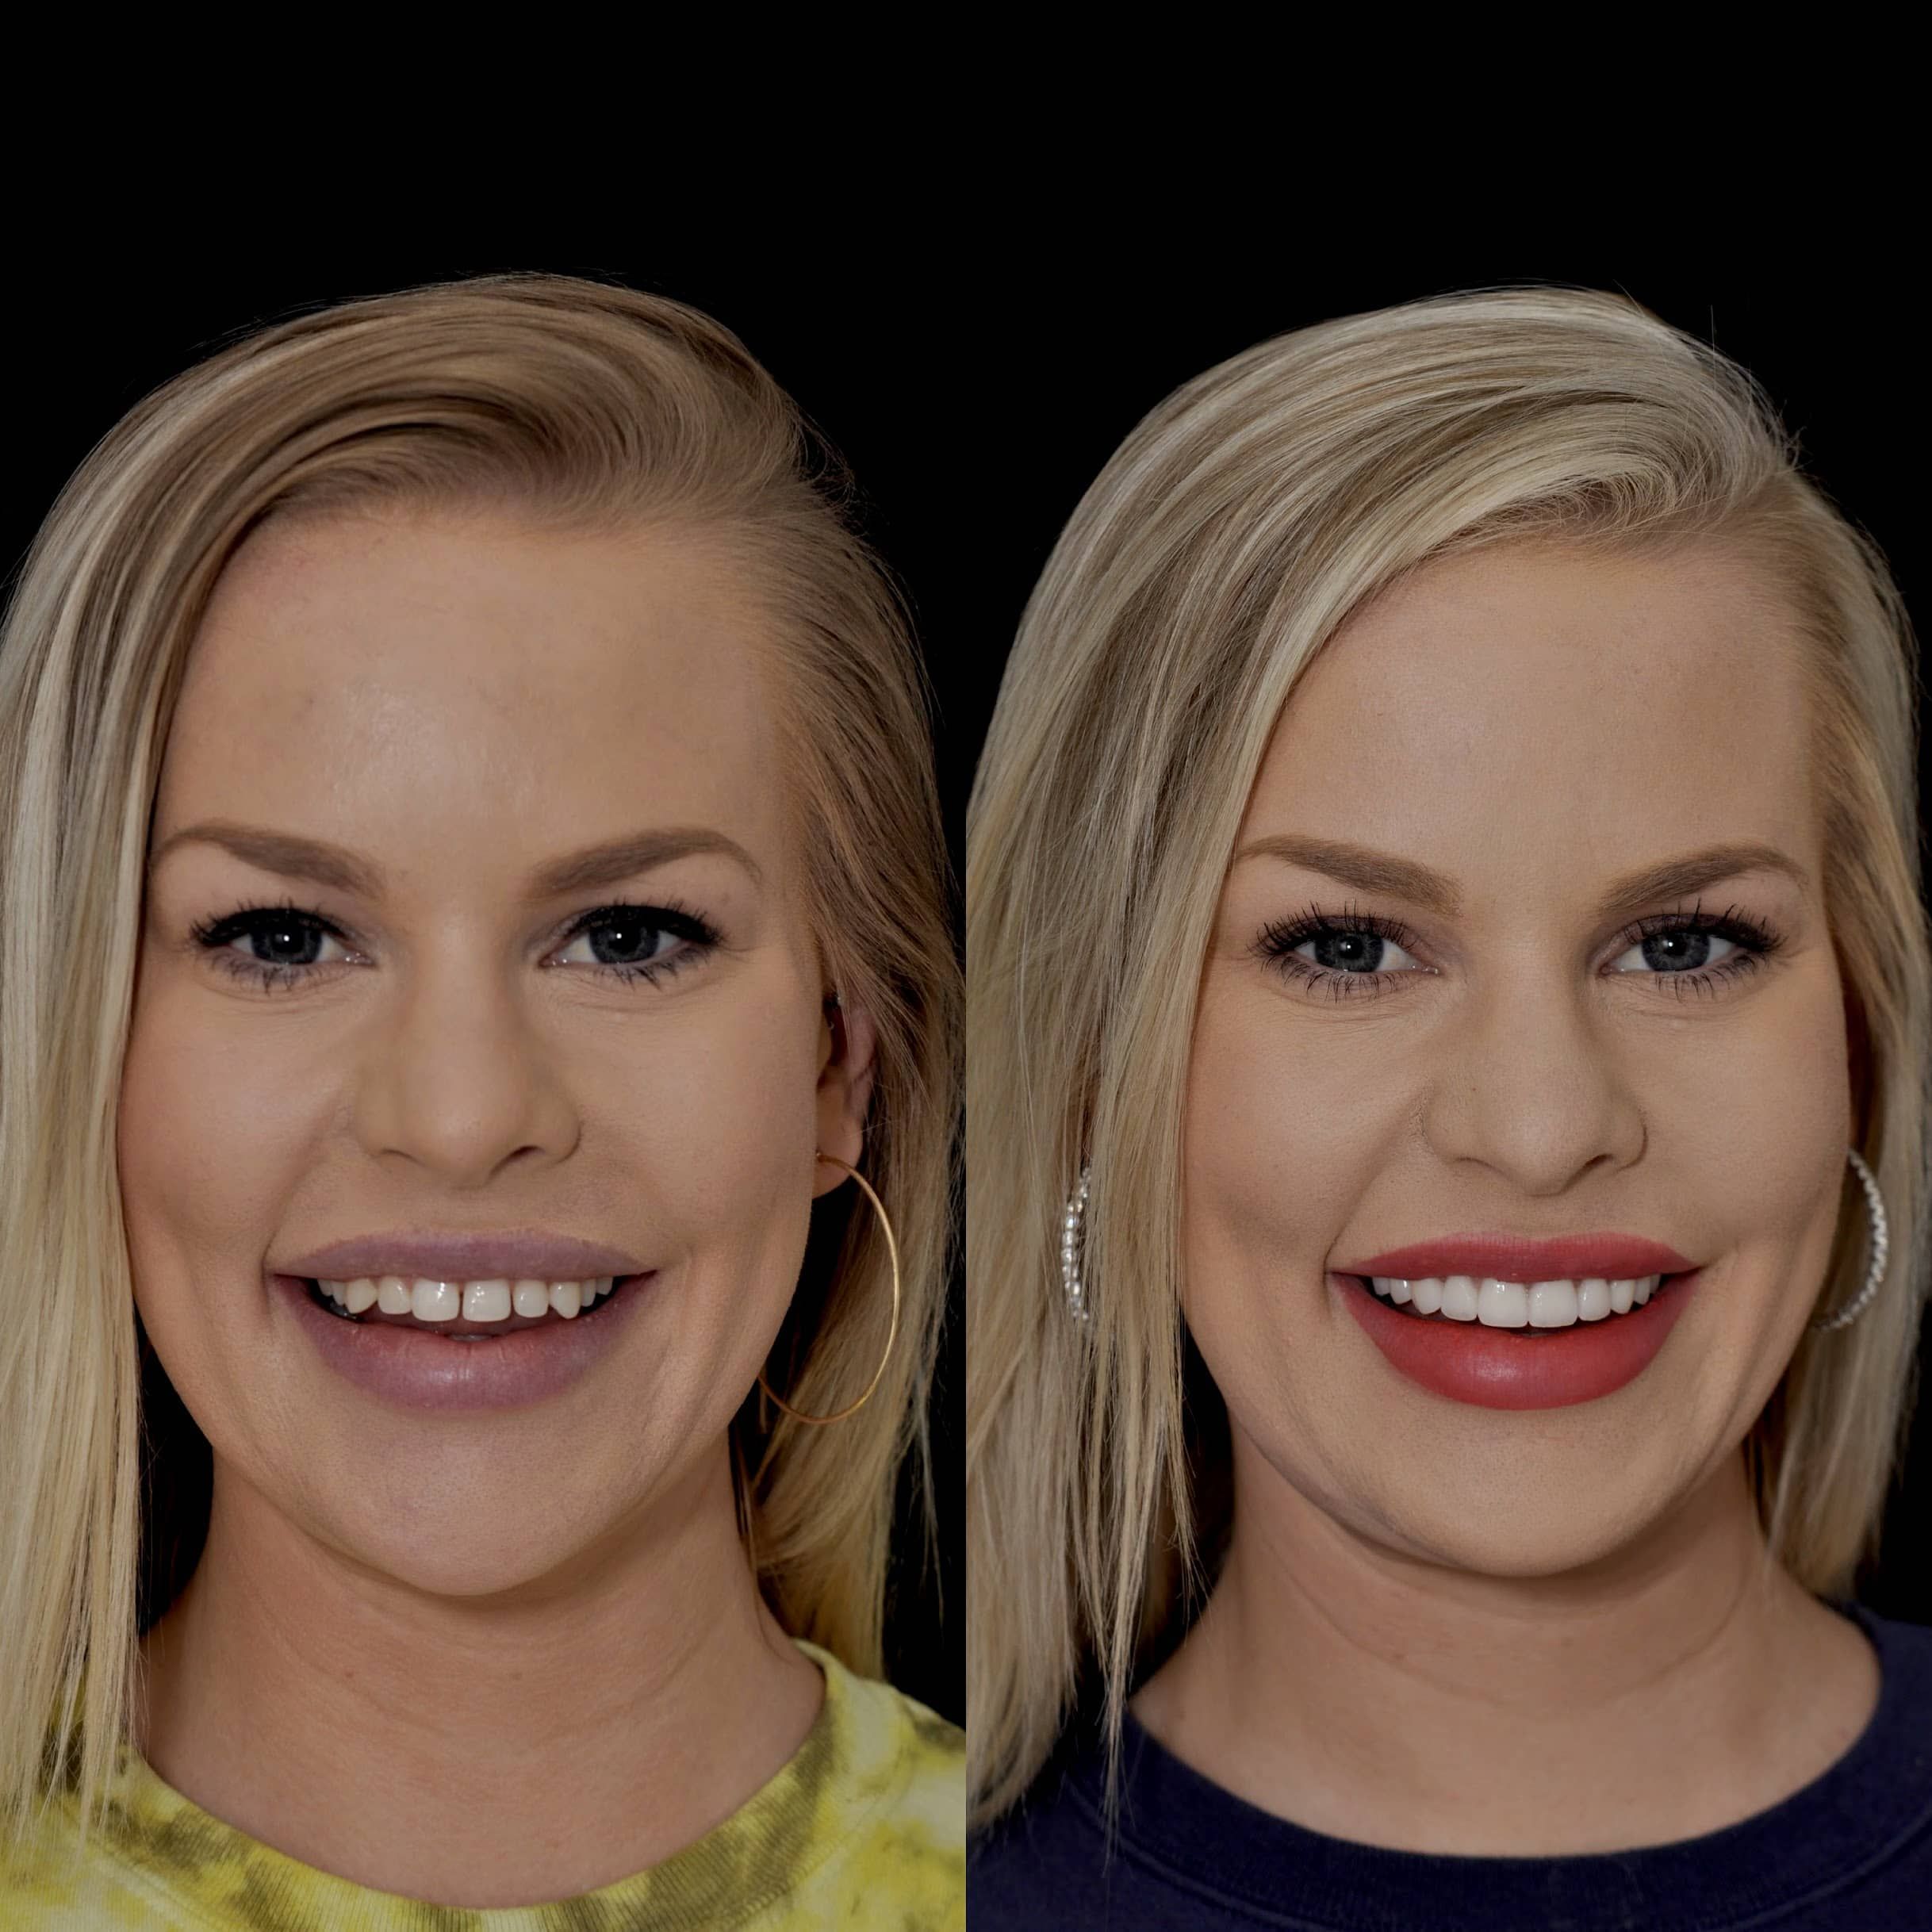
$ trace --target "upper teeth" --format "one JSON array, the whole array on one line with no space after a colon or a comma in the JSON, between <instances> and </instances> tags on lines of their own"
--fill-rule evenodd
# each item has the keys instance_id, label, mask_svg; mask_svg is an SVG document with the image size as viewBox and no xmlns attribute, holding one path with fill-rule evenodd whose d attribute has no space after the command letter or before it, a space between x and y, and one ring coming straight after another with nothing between
<instances>
[{"instance_id":1,"label":"upper teeth","mask_svg":"<svg viewBox=\"0 0 1932 1932\"><path fill-rule=\"evenodd\" d=\"M1399 1305L1412 1303L1417 1312L1503 1328L1558 1328L1628 1313L1634 1305L1643 1305L1664 1277L1654 1275L1629 1279L1586 1278L1524 1282L1465 1275L1419 1279L1370 1277L1374 1291Z\"/></svg>"},{"instance_id":2,"label":"upper teeth","mask_svg":"<svg viewBox=\"0 0 1932 1932\"><path fill-rule=\"evenodd\" d=\"M431 1322L463 1320L488 1322L507 1320L513 1312L524 1317L540 1316L550 1309L569 1319L611 1290L616 1277L551 1282L534 1279L459 1282L388 1275L346 1281L319 1281L322 1291L353 1315L378 1305L385 1313L413 1315L417 1320Z\"/></svg>"}]
</instances>

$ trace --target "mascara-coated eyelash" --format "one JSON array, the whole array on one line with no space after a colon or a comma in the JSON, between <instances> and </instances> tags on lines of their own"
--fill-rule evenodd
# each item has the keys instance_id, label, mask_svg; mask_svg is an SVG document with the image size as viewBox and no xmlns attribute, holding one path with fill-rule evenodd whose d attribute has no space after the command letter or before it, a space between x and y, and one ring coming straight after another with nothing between
<instances>
[{"instance_id":1,"label":"mascara-coated eyelash","mask_svg":"<svg viewBox=\"0 0 1932 1932\"><path fill-rule=\"evenodd\" d=\"M1253 949L1273 971L1335 999L1375 997L1394 989L1389 983L1428 976L1399 972L1354 972L1321 967L1294 956L1294 949L1312 938L1372 933L1409 951L1414 942L1411 930L1397 919L1350 907L1332 916L1311 905L1301 916L1264 928ZM1647 915L1618 935L1623 949L1666 934L1708 934L1728 940L1740 949L1716 965L1685 972L1620 976L1654 979L1668 987L1672 996L1681 999L1715 991L1723 983L1757 970L1784 942L1771 928L1734 906L1721 914L1704 913L1700 903L1689 913Z\"/></svg>"},{"instance_id":2,"label":"mascara-coated eyelash","mask_svg":"<svg viewBox=\"0 0 1932 1932\"><path fill-rule=\"evenodd\" d=\"M354 943L337 924L316 912L287 903L251 903L218 918L195 923L190 930L193 943L207 952L218 968L265 991L293 987L316 970L316 961L282 963L250 959L232 949L234 939L267 933L297 932L335 938L347 945ZM684 949L664 957L632 962L596 962L588 970L623 983L659 982L711 953L720 942L720 935L699 913L677 903L615 902L590 910L574 918L558 943L567 946L597 925L627 920L685 943Z\"/></svg>"},{"instance_id":3,"label":"mascara-coated eyelash","mask_svg":"<svg viewBox=\"0 0 1932 1932\"><path fill-rule=\"evenodd\" d=\"M722 934L696 910L677 901L613 902L579 915L567 929L562 943L567 945L598 924L629 922L684 942L683 949L661 958L625 963L597 962L590 968L599 975L628 983L642 980L657 983L712 954L722 943Z\"/></svg>"}]
</instances>

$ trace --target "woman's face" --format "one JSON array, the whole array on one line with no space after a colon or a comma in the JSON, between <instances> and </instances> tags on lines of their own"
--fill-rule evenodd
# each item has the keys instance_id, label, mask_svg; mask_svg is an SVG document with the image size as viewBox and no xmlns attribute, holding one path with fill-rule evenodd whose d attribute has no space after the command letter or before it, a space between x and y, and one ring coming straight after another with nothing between
<instances>
[{"instance_id":1,"label":"woman's face","mask_svg":"<svg viewBox=\"0 0 1932 1932\"><path fill-rule=\"evenodd\" d=\"M1271 1470L1339 1522L1386 1547L1490 1574L1544 1574L1612 1551L1659 1519L1736 1450L1797 1345L1828 1262L1852 1125L1844 997L1823 905L1821 839L1795 625L1743 563L1710 550L1634 558L1516 544L1428 567L1354 617L1308 671L1278 724L1235 846L1204 977L1187 1092L1185 1162L1186 1317L1229 1410L1244 1496ZM1416 1313L1426 1288L1375 1295L1351 1275L1393 1250L1465 1236L1634 1236L1676 1250L1677 1262L1537 1257L1528 1266L1466 1266L1483 1313L1518 1321L1539 1281L1569 1278L1592 1319L1520 1328ZM1627 888L1638 874L1725 845L1782 853L1791 867L1723 858L1685 885ZM1685 1271L1623 1314L1586 1286ZM1439 1259L1385 1267L1405 1283L1461 1271ZM1537 1298L1548 1321L1566 1313L1555 1288Z\"/></svg>"},{"instance_id":2,"label":"woman's face","mask_svg":"<svg viewBox=\"0 0 1932 1932\"><path fill-rule=\"evenodd\" d=\"M799 833L783 790L769 619L696 536L649 531L593 537L541 532L500 516L389 515L264 526L231 562L194 646L159 785L117 1149L139 1309L162 1363L217 1455L217 1483L238 1478L308 1533L356 1562L432 1590L479 1596L533 1579L704 1489L795 1285L814 1194L839 1183L814 1147L856 1163L864 1074L834 1052L803 899ZM418 1321L416 1282L437 1271L402 1256L406 1311L378 1305L353 1326L296 1279L315 1251L355 1236L495 1236L509 1230L580 1238L610 1251L600 1274L638 1276L591 1313L531 1305L531 1282L592 1267L455 1266L450 1276L526 1283L508 1317ZM332 1271L343 1278L389 1272L368 1256Z\"/></svg>"}]
</instances>

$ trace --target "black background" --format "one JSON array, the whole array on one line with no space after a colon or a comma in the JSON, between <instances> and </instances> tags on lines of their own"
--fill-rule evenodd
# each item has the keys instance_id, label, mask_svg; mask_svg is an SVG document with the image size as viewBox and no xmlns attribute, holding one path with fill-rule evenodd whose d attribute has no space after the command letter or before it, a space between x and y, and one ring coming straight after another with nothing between
<instances>
[{"instance_id":1,"label":"black background","mask_svg":"<svg viewBox=\"0 0 1932 1932\"><path fill-rule=\"evenodd\" d=\"M969 778L1019 610L1067 515L1109 454L1138 418L1180 381L1261 338L1328 317L1451 289L1536 280L1620 289L1750 367L1800 435L1805 466L1888 554L1910 607L1924 623L1922 328L1902 289L1873 270L1874 237L1837 224L1793 228L1746 261L1722 255L1707 229L1609 242L1489 242L1377 231L1371 222L1345 245L1262 226L1241 239L1179 239L1174 228L1049 249L984 232L918 243L869 233L781 247L738 233L648 246L358 251L282 232L271 248L255 232L245 253L174 244L136 268L118 251L62 259L57 301L13 305L2 321L15 369L33 372L14 399L0 519L0 554L13 567L59 485L92 443L136 398L242 325L322 302L453 275L531 267L612 278L695 302L734 329L848 457L865 494L868 531L910 593L937 694L940 774L956 869ZM962 1715L960 1509L963 1378L957 1287L933 1423L943 1519L937 1575L913 1560L899 1574L889 1638L891 1669L902 1685L956 1720ZM1932 1414L1926 1416L1888 1520L1883 1558L1859 1593L1883 1612L1932 1623L1932 1580L1919 1530L1932 1488Z\"/></svg>"}]
</instances>

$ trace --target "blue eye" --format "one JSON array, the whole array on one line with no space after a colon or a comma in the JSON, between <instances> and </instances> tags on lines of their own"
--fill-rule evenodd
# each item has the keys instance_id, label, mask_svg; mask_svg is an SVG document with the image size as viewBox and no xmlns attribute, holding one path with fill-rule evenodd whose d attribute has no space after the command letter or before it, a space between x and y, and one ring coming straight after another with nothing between
<instances>
[{"instance_id":1,"label":"blue eye","mask_svg":"<svg viewBox=\"0 0 1932 1932\"><path fill-rule=\"evenodd\" d=\"M1329 991L1336 997L1359 996L1372 984L1398 976L1382 966L1392 951L1405 953L1409 935L1400 922L1372 914L1351 914L1334 919L1312 910L1309 915L1292 924L1271 929L1262 937L1262 949L1283 972ZM1297 957L1298 948L1313 947L1313 959Z\"/></svg>"},{"instance_id":2,"label":"blue eye","mask_svg":"<svg viewBox=\"0 0 1932 1932\"><path fill-rule=\"evenodd\" d=\"M1401 921L1350 908L1332 917L1311 906L1303 915L1264 928L1253 949L1265 963L1283 976L1335 999L1376 997L1394 990L1401 979L1430 976L1427 967L1392 972L1380 967L1391 947L1405 952L1414 942L1412 933ZM1781 945L1778 936L1758 921L1733 907L1722 915L1706 914L1699 907L1689 913L1650 916L1620 936L1627 950L1639 950L1654 971L1650 974L1677 999L1715 991L1723 982L1754 972ZM1714 937L1735 949L1713 965L1707 964ZM1316 954L1313 960L1299 957L1299 949L1313 944Z\"/></svg>"},{"instance_id":3,"label":"blue eye","mask_svg":"<svg viewBox=\"0 0 1932 1932\"><path fill-rule=\"evenodd\" d=\"M708 954L718 944L719 934L696 914L673 906L619 903L601 907L581 917L573 926L569 943L602 930L618 935L606 949L618 957L593 962L597 972L623 980L660 979Z\"/></svg>"},{"instance_id":4,"label":"blue eye","mask_svg":"<svg viewBox=\"0 0 1932 1932\"><path fill-rule=\"evenodd\" d=\"M220 918L197 923L191 928L191 937L222 971L269 991L295 984L314 967L319 942L329 937L346 943L345 936L329 921L291 904L250 904ZM247 956L233 949L233 941L244 937L276 957Z\"/></svg>"},{"instance_id":5,"label":"blue eye","mask_svg":"<svg viewBox=\"0 0 1932 1932\"><path fill-rule=\"evenodd\" d=\"M1703 926L1666 926L1647 934L1629 948L1629 953L1641 954L1646 965L1668 976L1685 977L1705 967L1711 957L1713 944L1731 946L1736 952L1740 941L1720 932L1713 925ZM1720 955L1719 964L1729 965L1729 960Z\"/></svg>"},{"instance_id":6,"label":"blue eye","mask_svg":"<svg viewBox=\"0 0 1932 1932\"><path fill-rule=\"evenodd\" d=\"M289 903L251 903L191 927L191 938L222 971L266 991L293 987L328 963L318 957L322 944L332 939L347 947L354 943L337 924L316 912ZM625 983L657 982L709 955L719 944L719 934L701 915L682 906L620 902L598 907L577 917L563 937L566 946L592 934L592 953L604 955L583 963L599 975ZM600 945L598 938L608 931L616 937ZM245 940L251 951L237 950L236 941Z\"/></svg>"}]
</instances>

